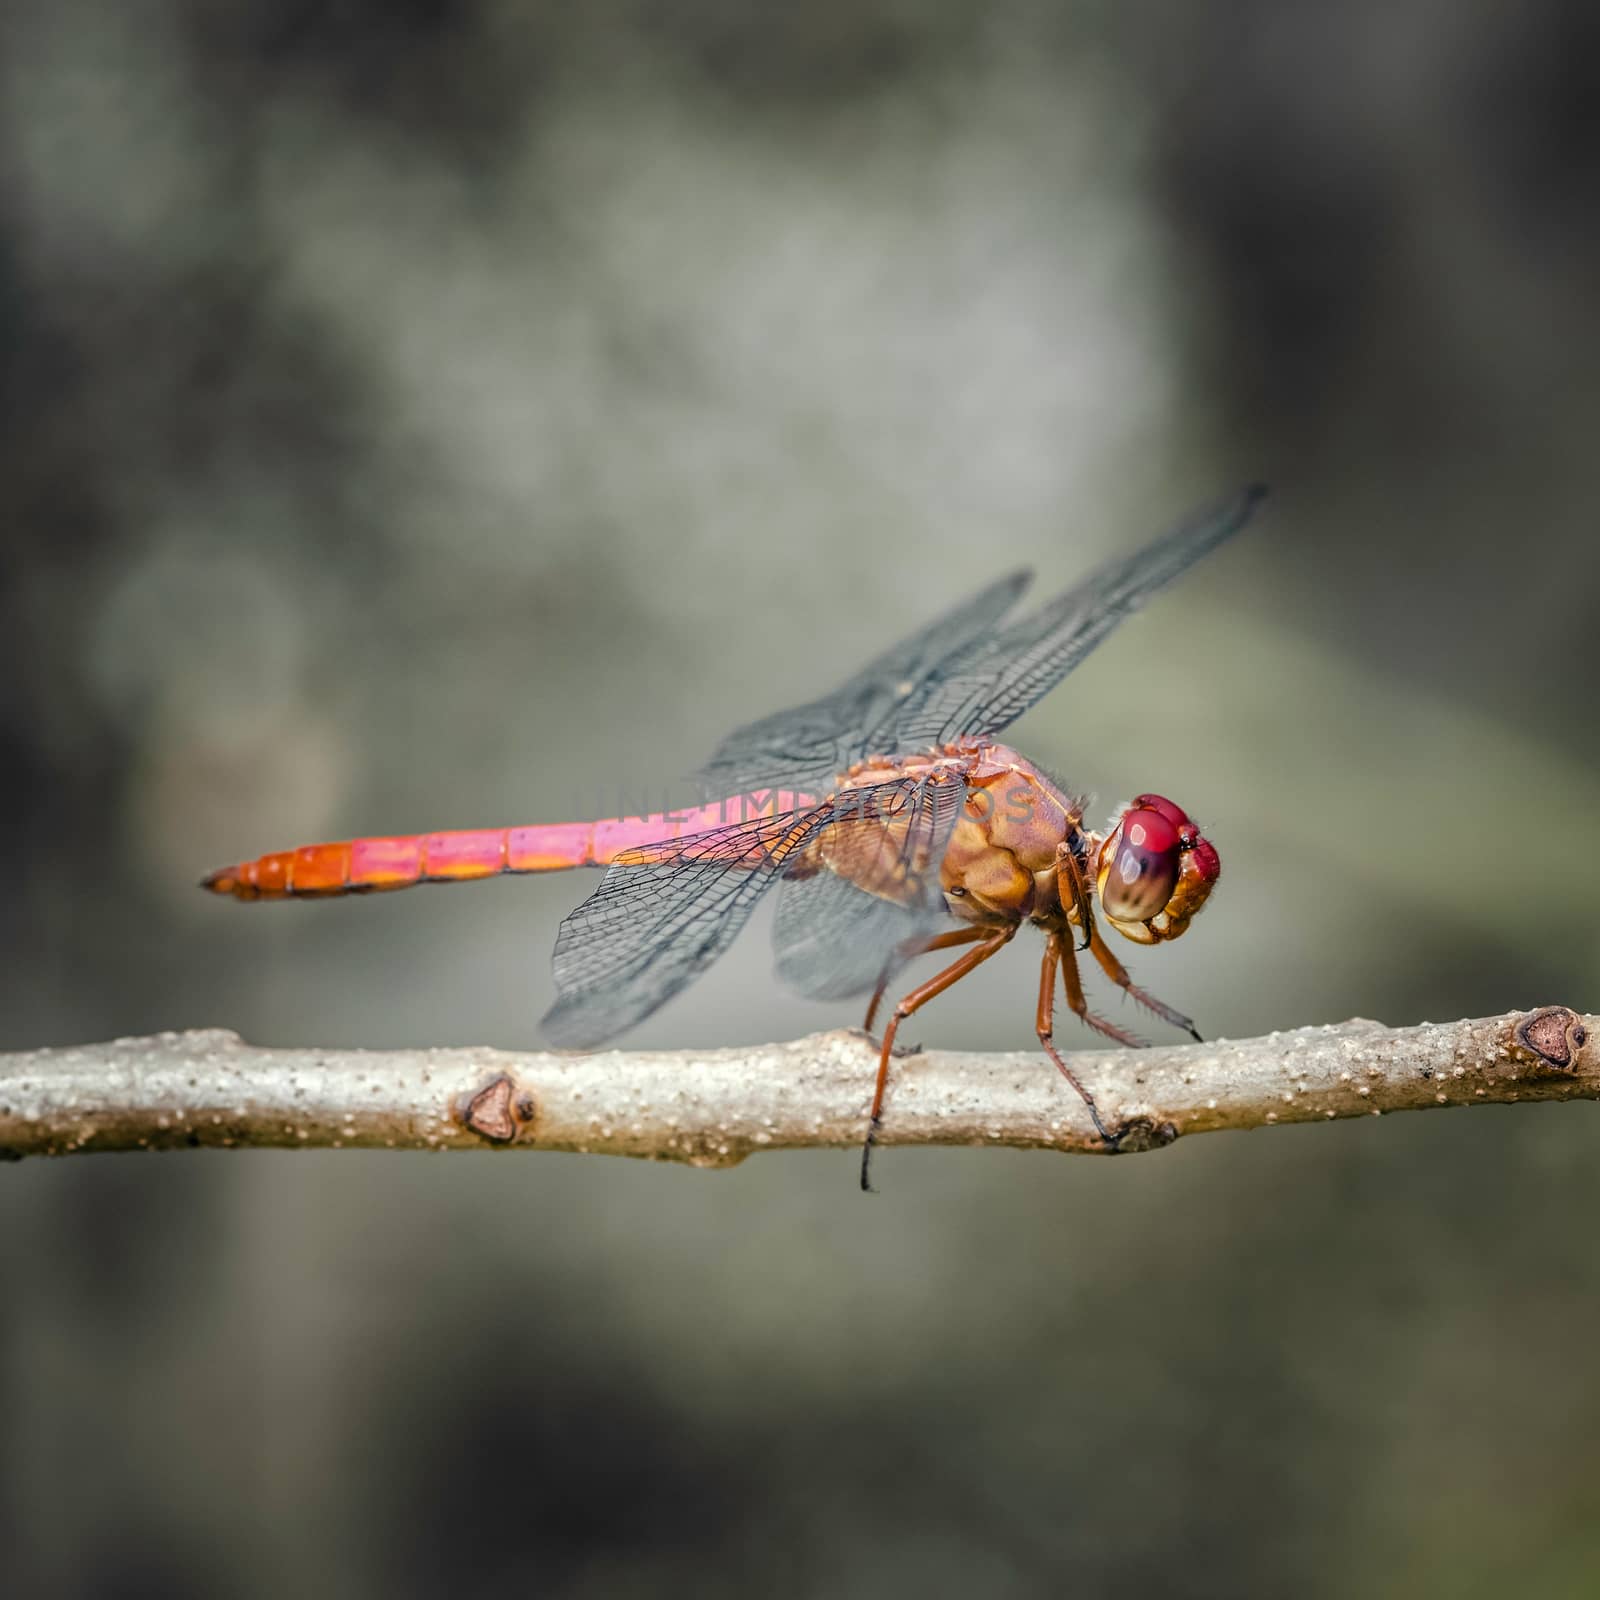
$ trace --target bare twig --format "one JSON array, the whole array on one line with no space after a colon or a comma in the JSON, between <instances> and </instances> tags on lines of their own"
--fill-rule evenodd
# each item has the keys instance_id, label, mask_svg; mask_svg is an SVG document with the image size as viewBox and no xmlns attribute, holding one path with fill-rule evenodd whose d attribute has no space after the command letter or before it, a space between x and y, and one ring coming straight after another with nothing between
<instances>
[{"instance_id":1,"label":"bare twig","mask_svg":"<svg viewBox=\"0 0 1600 1600\"><path fill-rule=\"evenodd\" d=\"M471 1048L381 1051L253 1048L228 1031L205 1030L0 1056L0 1153L11 1156L180 1147L507 1148L596 1152L727 1167L760 1148L851 1146L861 1141L876 1054L860 1032L835 1032L766 1047L672 1052L610 1052L583 1056ZM1125 1129L1121 1151L1160 1147L1182 1134L1442 1106L1600 1096L1598 1021L1560 1007L1395 1030L1363 1020L1230 1042L1076 1055L1074 1063L1108 1119ZM1037 1052L985 1055L932 1051L898 1061L883 1130L884 1143L997 1145L1101 1152L1080 1100Z\"/></svg>"}]
</instances>

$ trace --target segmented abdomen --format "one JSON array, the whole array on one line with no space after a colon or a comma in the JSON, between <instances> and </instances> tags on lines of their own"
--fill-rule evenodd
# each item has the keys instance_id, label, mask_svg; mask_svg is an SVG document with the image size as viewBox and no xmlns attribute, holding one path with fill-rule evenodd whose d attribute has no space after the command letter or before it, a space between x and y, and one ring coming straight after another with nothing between
<instances>
[{"instance_id":1,"label":"segmented abdomen","mask_svg":"<svg viewBox=\"0 0 1600 1600\"><path fill-rule=\"evenodd\" d=\"M275 852L215 870L201 881L204 888L242 900L324 897L407 888L416 884L465 881L512 873L541 873L609 864L627 850L705 832L733 822L774 815L811 799L784 791L640 817L387 837L366 837Z\"/></svg>"}]
</instances>

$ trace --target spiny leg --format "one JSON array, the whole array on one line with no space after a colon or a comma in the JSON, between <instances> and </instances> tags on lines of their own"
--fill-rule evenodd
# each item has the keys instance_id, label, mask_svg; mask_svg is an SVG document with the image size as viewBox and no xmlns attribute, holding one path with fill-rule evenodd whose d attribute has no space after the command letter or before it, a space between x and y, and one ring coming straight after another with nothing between
<instances>
[{"instance_id":1,"label":"spiny leg","mask_svg":"<svg viewBox=\"0 0 1600 1600\"><path fill-rule=\"evenodd\" d=\"M1086 1026L1123 1045L1135 1048L1145 1047L1147 1041L1090 1011L1081 982L1073 949L1058 938L1056 945L1068 1006ZM1097 931L1092 938L1098 942L1099 936Z\"/></svg>"},{"instance_id":2,"label":"spiny leg","mask_svg":"<svg viewBox=\"0 0 1600 1600\"><path fill-rule=\"evenodd\" d=\"M1191 1019L1167 1005L1131 981L1130 975L1096 929L1091 937L1091 950L1099 965L1109 978L1149 1011L1176 1028L1187 1032L1198 1042L1203 1042Z\"/></svg>"},{"instance_id":3,"label":"spiny leg","mask_svg":"<svg viewBox=\"0 0 1600 1600\"><path fill-rule=\"evenodd\" d=\"M889 983L895 974L919 955L972 942L989 937L993 930L978 926L968 926L930 937L918 936L904 941L896 947L884 964L872 996L863 1025L864 1031L870 1036L877 1011Z\"/></svg>"},{"instance_id":4,"label":"spiny leg","mask_svg":"<svg viewBox=\"0 0 1600 1600\"><path fill-rule=\"evenodd\" d=\"M880 1050L879 1066L862 1158L861 1189L870 1193L869 1171L871 1154L880 1125L895 1035L901 1022L968 974L1007 944L1017 931L1015 924L996 930L981 930L983 941L903 997L897 1005L886 1029Z\"/></svg>"},{"instance_id":5,"label":"spiny leg","mask_svg":"<svg viewBox=\"0 0 1600 1600\"><path fill-rule=\"evenodd\" d=\"M1064 952L1059 933L1052 932L1047 935L1041 967L1040 987L1036 1017L1036 1030L1040 1043L1062 1074L1084 1102L1096 1130L1105 1143L1112 1146L1116 1142L1103 1124L1092 1096L1058 1051L1053 1041L1053 1020L1055 985L1058 971L1064 958L1070 967L1073 960L1070 951Z\"/></svg>"},{"instance_id":6,"label":"spiny leg","mask_svg":"<svg viewBox=\"0 0 1600 1600\"><path fill-rule=\"evenodd\" d=\"M1055 867L1058 895L1064 908L1069 905L1077 911L1081 937L1078 944L1080 950L1088 946L1095 930L1092 906L1079 864L1070 846L1064 842L1057 847Z\"/></svg>"}]
</instances>

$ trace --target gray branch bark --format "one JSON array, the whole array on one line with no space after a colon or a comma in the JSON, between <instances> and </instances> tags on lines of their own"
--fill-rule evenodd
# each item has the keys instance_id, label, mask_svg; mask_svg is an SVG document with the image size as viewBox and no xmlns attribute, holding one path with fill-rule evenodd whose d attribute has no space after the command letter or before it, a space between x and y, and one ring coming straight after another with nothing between
<instances>
[{"instance_id":1,"label":"gray branch bark","mask_svg":"<svg viewBox=\"0 0 1600 1600\"><path fill-rule=\"evenodd\" d=\"M853 1146L861 1142L877 1052L859 1031L831 1032L772 1046L676 1052L514 1053L484 1048L384 1051L256 1048L229 1031L207 1029L0 1056L0 1157L200 1147L541 1149L677 1160L704 1167L731 1166L759 1149ZM1107 1120L1124 1128L1120 1152L1156 1148L1193 1133L1440 1107L1600 1096L1597 1019L1552 1006L1498 1017L1395 1029L1362 1020L1238 1041L1077 1054L1072 1060ZM1039 1052L985 1055L931 1050L896 1060L882 1134L884 1144L992 1145L1103 1153L1079 1099Z\"/></svg>"}]
</instances>

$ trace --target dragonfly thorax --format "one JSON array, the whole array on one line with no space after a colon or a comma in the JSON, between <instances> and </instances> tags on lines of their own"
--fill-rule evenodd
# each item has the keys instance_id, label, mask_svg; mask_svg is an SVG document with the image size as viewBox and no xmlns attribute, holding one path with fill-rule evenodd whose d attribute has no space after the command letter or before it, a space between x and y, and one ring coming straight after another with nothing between
<instances>
[{"instance_id":1,"label":"dragonfly thorax","mask_svg":"<svg viewBox=\"0 0 1600 1600\"><path fill-rule=\"evenodd\" d=\"M1064 845L1076 855L1087 848L1081 801L1069 796L1035 766L1007 747L989 744L969 758L966 805L956 823L942 864L941 883L949 909L961 920L981 923L1052 922L1062 915L1061 902L1055 891L1056 866Z\"/></svg>"}]
</instances>

